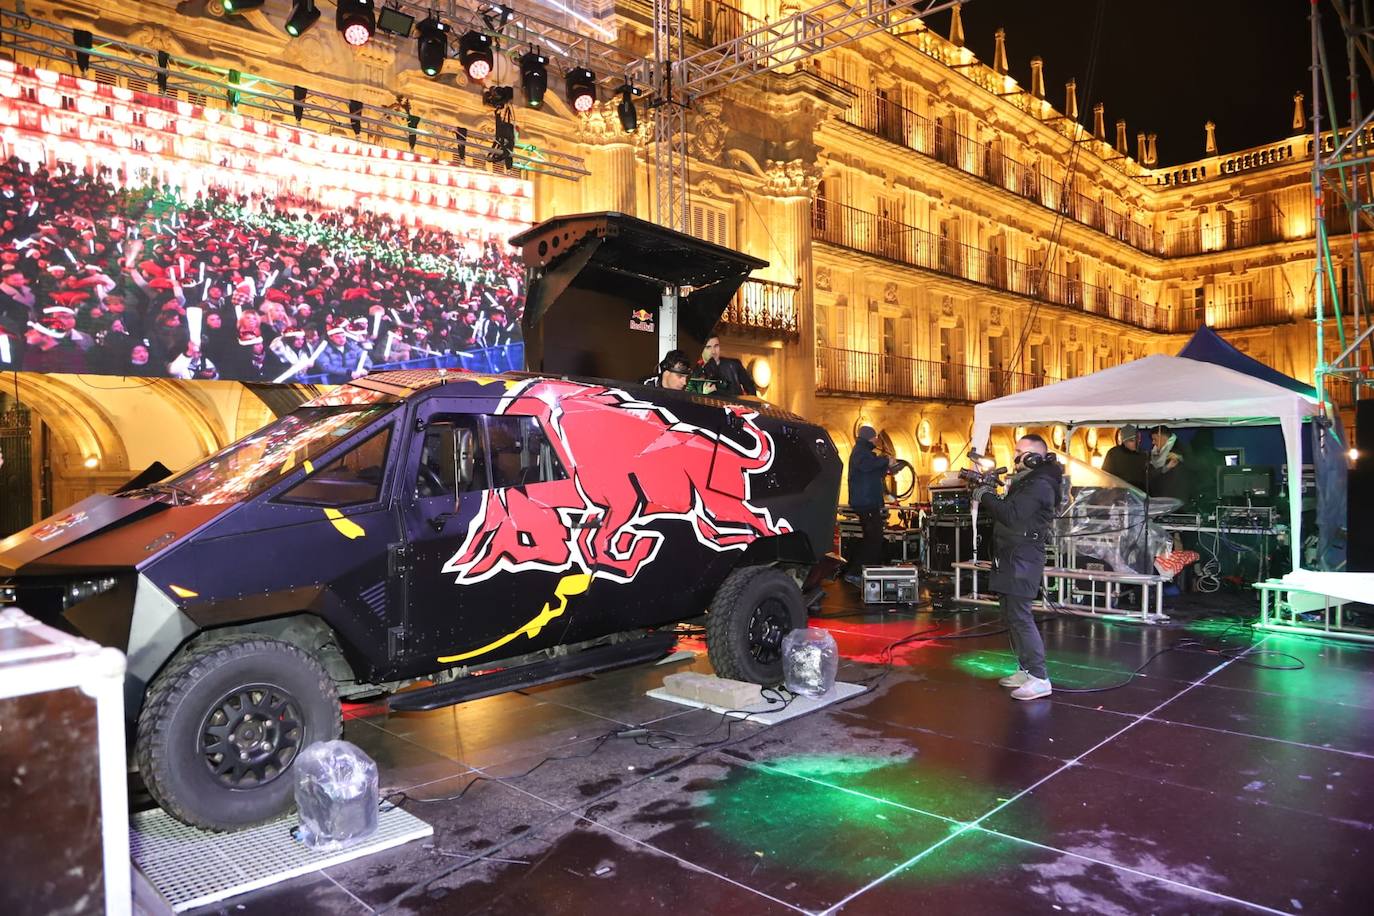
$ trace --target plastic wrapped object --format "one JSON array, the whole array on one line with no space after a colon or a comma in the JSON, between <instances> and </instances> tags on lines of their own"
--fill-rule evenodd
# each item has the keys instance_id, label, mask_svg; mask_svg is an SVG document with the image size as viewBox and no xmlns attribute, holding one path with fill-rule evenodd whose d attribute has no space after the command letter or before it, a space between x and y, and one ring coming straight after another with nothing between
<instances>
[{"instance_id":1,"label":"plastic wrapped object","mask_svg":"<svg viewBox=\"0 0 1374 916\"><path fill-rule=\"evenodd\" d=\"M347 741L335 740L310 744L295 760L295 797L300 815L299 840L317 850L335 850L370 835L377 829L379 804L378 771L376 763L358 747Z\"/></svg>"},{"instance_id":2,"label":"plastic wrapped object","mask_svg":"<svg viewBox=\"0 0 1374 916\"><path fill-rule=\"evenodd\" d=\"M784 686L794 694L811 697L819 697L830 691L836 680L839 658L838 648L832 634L827 629L807 627L792 630L784 636L782 647L784 662Z\"/></svg>"}]
</instances>

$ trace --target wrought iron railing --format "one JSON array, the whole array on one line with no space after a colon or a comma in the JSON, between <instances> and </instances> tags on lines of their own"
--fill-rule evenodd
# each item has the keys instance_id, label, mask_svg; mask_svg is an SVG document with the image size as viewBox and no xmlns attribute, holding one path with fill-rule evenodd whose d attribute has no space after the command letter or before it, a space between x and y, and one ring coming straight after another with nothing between
<instances>
[{"instance_id":1,"label":"wrought iron railing","mask_svg":"<svg viewBox=\"0 0 1374 916\"><path fill-rule=\"evenodd\" d=\"M730 303L721 319L731 330L751 332L762 332L769 335L794 338L799 334L795 298L797 286L750 278L745 281Z\"/></svg>"},{"instance_id":2,"label":"wrought iron railing","mask_svg":"<svg viewBox=\"0 0 1374 916\"><path fill-rule=\"evenodd\" d=\"M1206 309L1178 313L1173 330L1181 332L1195 331L1205 323L1215 329L1235 329L1287 323L1291 323L1294 319L1289 301L1285 298L1264 298L1207 307Z\"/></svg>"},{"instance_id":3,"label":"wrought iron railing","mask_svg":"<svg viewBox=\"0 0 1374 916\"><path fill-rule=\"evenodd\" d=\"M854 100L842 116L844 121L867 132L937 160L1050 209L1146 252L1163 254L1162 237L1149 226L1135 219L1122 207L1104 198L1096 198L1065 186L1051 177L1003 152L991 141L980 142L958 131L938 118L933 120L910 109L876 91L865 89L837 77L825 76L829 80L854 94Z\"/></svg>"},{"instance_id":4,"label":"wrought iron railing","mask_svg":"<svg viewBox=\"0 0 1374 916\"><path fill-rule=\"evenodd\" d=\"M1006 370L822 346L817 349L817 390L823 393L846 394L903 399L974 403L1035 388L1059 380L1043 375L1011 372Z\"/></svg>"},{"instance_id":5,"label":"wrought iron railing","mask_svg":"<svg viewBox=\"0 0 1374 916\"><path fill-rule=\"evenodd\" d=\"M815 239L1033 299L1117 320L1147 330L1174 331L1174 313L1109 287L1104 287L1007 257L994 250L985 250L878 215L822 199L813 200L813 231Z\"/></svg>"},{"instance_id":6,"label":"wrought iron railing","mask_svg":"<svg viewBox=\"0 0 1374 916\"><path fill-rule=\"evenodd\" d=\"M1285 230L1285 217L1281 214L1272 214L1264 217L1217 221L1215 225L1174 230L1165 234L1164 252L1167 256L1176 257L1269 244L1289 240ZM1292 235L1294 239L1312 236L1310 229L1303 235Z\"/></svg>"}]
</instances>

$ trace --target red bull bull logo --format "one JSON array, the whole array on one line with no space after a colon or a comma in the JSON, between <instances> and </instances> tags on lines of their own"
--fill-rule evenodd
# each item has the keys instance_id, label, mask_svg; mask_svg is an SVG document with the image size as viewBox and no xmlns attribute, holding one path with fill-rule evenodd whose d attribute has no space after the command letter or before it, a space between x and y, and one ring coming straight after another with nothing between
<instances>
[{"instance_id":1,"label":"red bull bull logo","mask_svg":"<svg viewBox=\"0 0 1374 916\"><path fill-rule=\"evenodd\" d=\"M664 540L662 522L675 521L689 525L698 542L716 551L742 549L758 537L791 532L789 523L750 503L750 478L769 469L775 453L771 437L756 424L757 413L739 405L721 407L738 417L738 439L680 421L668 408L640 401L622 390L558 380L535 380L509 393L497 413L537 417L570 479L487 492L460 548L443 567L461 583L480 581L500 573L535 570L584 574L592 578L628 582L657 557Z\"/></svg>"}]
</instances>

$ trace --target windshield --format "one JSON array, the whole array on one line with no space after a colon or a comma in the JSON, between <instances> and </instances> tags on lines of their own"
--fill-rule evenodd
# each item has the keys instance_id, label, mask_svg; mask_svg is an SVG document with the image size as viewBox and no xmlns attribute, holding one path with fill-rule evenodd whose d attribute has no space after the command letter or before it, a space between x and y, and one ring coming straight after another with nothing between
<instances>
[{"instance_id":1,"label":"windshield","mask_svg":"<svg viewBox=\"0 0 1374 916\"><path fill-rule=\"evenodd\" d=\"M138 495L171 496L175 504L237 502L265 490L308 461L312 462L343 440L394 408L395 403L363 406L306 407L284 417L229 446L205 461L169 481L153 485Z\"/></svg>"}]
</instances>

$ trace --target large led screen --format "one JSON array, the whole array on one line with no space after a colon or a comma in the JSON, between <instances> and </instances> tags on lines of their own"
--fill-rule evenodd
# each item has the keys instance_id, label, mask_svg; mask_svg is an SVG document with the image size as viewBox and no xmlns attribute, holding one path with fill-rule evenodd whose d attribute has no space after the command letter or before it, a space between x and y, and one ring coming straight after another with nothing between
<instances>
[{"instance_id":1,"label":"large led screen","mask_svg":"<svg viewBox=\"0 0 1374 916\"><path fill-rule=\"evenodd\" d=\"M455 367L491 371L522 367L523 266L507 239L531 223L533 190L526 179L494 175L345 137L321 135L282 123L0 61L0 370L249 381L339 383L380 368Z\"/></svg>"}]
</instances>

